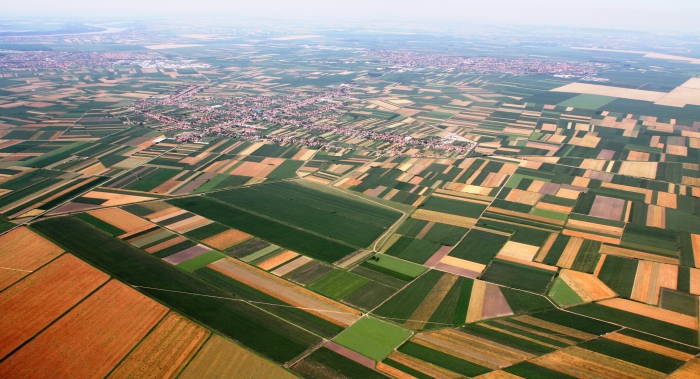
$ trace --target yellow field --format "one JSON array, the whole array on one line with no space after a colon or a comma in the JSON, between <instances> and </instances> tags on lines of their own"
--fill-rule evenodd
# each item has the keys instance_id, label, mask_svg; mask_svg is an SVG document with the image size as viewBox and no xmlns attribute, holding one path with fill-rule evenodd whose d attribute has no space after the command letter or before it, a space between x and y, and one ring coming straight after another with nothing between
<instances>
[{"instance_id":1,"label":"yellow field","mask_svg":"<svg viewBox=\"0 0 700 379\"><path fill-rule=\"evenodd\" d=\"M595 276L595 275L569 270L562 270L559 277L585 302L591 302L615 297L617 294Z\"/></svg>"},{"instance_id":2,"label":"yellow field","mask_svg":"<svg viewBox=\"0 0 700 379\"><path fill-rule=\"evenodd\" d=\"M205 345L180 376L180 378L187 379L214 378L232 378L249 379L266 377L273 378L295 378L295 376L278 366L215 334Z\"/></svg>"},{"instance_id":3,"label":"yellow field","mask_svg":"<svg viewBox=\"0 0 700 379\"><path fill-rule=\"evenodd\" d=\"M623 161L619 170L618 174L627 176L640 177L651 179L655 179L658 167L658 162L641 162Z\"/></svg>"},{"instance_id":4,"label":"yellow field","mask_svg":"<svg viewBox=\"0 0 700 379\"><path fill-rule=\"evenodd\" d=\"M135 203L144 201L153 200L153 198L148 197L131 195L111 193L98 191L91 191L83 195L83 197L97 199L108 200L99 206L105 207L116 206Z\"/></svg>"},{"instance_id":5,"label":"yellow field","mask_svg":"<svg viewBox=\"0 0 700 379\"><path fill-rule=\"evenodd\" d=\"M6 288L13 283L27 275L58 256L63 252L63 249L46 240L25 227L20 227L0 236L0 267L4 268L0 270L0 290Z\"/></svg>"}]
</instances>

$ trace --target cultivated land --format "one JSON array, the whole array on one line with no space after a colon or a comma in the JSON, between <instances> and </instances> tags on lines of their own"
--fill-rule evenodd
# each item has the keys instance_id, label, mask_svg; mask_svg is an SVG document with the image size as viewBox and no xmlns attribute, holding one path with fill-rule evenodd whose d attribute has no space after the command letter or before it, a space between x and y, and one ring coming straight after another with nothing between
<instances>
[{"instance_id":1,"label":"cultivated land","mask_svg":"<svg viewBox=\"0 0 700 379\"><path fill-rule=\"evenodd\" d=\"M203 377L422 378L697 377L700 278L700 72L696 67L700 51L669 36L647 36L650 46L665 46L662 54L620 35L624 51L570 46L608 43L597 34L571 35L568 44L535 48L530 37L503 31L496 37L463 38L431 32L378 38L337 30L332 34L313 28L288 32L234 29L195 35L183 25L166 24L157 33L139 29L97 35L53 36L0 36L0 376L199 378Z\"/></svg>"}]
</instances>

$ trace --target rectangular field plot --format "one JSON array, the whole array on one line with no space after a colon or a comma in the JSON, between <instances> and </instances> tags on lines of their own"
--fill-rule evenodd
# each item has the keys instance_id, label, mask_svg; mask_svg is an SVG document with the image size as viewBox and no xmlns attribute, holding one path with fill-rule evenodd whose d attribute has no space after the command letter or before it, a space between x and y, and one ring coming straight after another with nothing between
<instances>
[{"instance_id":1,"label":"rectangular field plot","mask_svg":"<svg viewBox=\"0 0 700 379\"><path fill-rule=\"evenodd\" d=\"M389 255L375 255L376 259L369 259L363 262L360 266L385 274L396 277L403 280L410 281L429 269L424 266L420 265L393 257Z\"/></svg>"},{"instance_id":2,"label":"rectangular field plot","mask_svg":"<svg viewBox=\"0 0 700 379\"><path fill-rule=\"evenodd\" d=\"M307 285L307 288L320 293L328 297L336 299L341 299L369 282L369 279L363 277L340 269L336 269Z\"/></svg>"},{"instance_id":3,"label":"rectangular field plot","mask_svg":"<svg viewBox=\"0 0 700 379\"><path fill-rule=\"evenodd\" d=\"M442 248L442 245L425 240L401 236L383 253L389 256L394 256L402 259L420 264L424 263L435 254L438 250Z\"/></svg>"},{"instance_id":4,"label":"rectangular field plot","mask_svg":"<svg viewBox=\"0 0 700 379\"><path fill-rule=\"evenodd\" d=\"M399 213L394 211L365 203L327 194L297 185L275 183L214 193L209 196L258 214L307 230L360 247L367 247L400 217Z\"/></svg>"},{"instance_id":5,"label":"rectangular field plot","mask_svg":"<svg viewBox=\"0 0 700 379\"><path fill-rule=\"evenodd\" d=\"M394 349L411 335L410 331L371 317L364 317L353 325L335 337L333 341L374 360L379 361L387 357Z\"/></svg>"},{"instance_id":6,"label":"rectangular field plot","mask_svg":"<svg viewBox=\"0 0 700 379\"><path fill-rule=\"evenodd\" d=\"M431 196L426 202L422 204L422 208L427 210L451 214L471 218L478 218L487 206L477 202L471 202L466 199L464 201L443 197Z\"/></svg>"},{"instance_id":7,"label":"rectangular field plot","mask_svg":"<svg viewBox=\"0 0 700 379\"><path fill-rule=\"evenodd\" d=\"M487 268L481 277L484 280L512 287L544 294L555 273L550 270L546 270L517 263L496 259Z\"/></svg>"}]
</instances>

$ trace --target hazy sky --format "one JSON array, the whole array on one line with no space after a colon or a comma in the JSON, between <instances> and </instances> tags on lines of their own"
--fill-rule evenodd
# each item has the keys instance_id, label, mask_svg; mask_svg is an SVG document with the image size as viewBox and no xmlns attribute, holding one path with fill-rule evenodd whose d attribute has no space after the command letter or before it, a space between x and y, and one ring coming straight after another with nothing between
<instances>
[{"instance_id":1,"label":"hazy sky","mask_svg":"<svg viewBox=\"0 0 700 379\"><path fill-rule=\"evenodd\" d=\"M237 17L294 18L336 20L379 21L456 21L504 24L524 24L642 30L673 33L680 32L700 34L700 0L465 0L305 0L301 1L279 0L133 0L102 1L98 0L22 0L5 2L2 13L4 17L18 16L97 17L120 17L127 18L195 16Z\"/></svg>"}]
</instances>

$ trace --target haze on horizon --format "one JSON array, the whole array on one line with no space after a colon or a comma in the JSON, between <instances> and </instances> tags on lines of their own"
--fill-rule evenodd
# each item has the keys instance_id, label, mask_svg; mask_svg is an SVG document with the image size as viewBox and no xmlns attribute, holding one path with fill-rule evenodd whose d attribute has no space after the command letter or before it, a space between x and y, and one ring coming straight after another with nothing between
<instances>
[{"instance_id":1,"label":"haze on horizon","mask_svg":"<svg viewBox=\"0 0 700 379\"><path fill-rule=\"evenodd\" d=\"M313 20L323 22L394 22L398 23L437 22L455 23L460 22L499 24L639 30L660 33L700 34L700 24L696 21L700 13L700 0L597 0L576 1L568 0L491 0L487 2L471 0L337 0L332 2L320 0L287 1L281 0L235 1L213 0L186 1L182 0L125 0L107 3L88 0L26 0L21 2L8 2L3 8L3 17L35 18L124 19L203 17Z\"/></svg>"}]
</instances>

